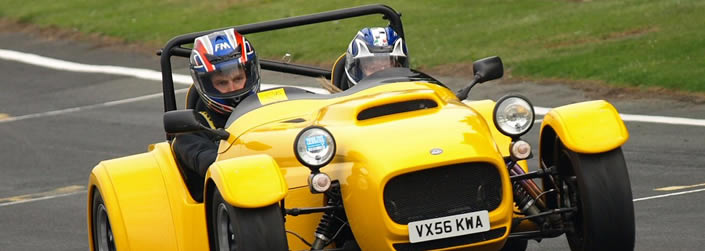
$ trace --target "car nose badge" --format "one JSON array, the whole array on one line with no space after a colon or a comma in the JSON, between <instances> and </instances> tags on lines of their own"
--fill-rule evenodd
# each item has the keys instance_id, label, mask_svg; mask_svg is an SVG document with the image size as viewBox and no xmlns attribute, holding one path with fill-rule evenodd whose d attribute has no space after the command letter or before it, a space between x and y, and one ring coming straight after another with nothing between
<instances>
[{"instance_id":1,"label":"car nose badge","mask_svg":"<svg viewBox=\"0 0 705 251\"><path fill-rule=\"evenodd\" d=\"M439 148L434 148L430 150L430 153L433 155L438 155L444 152L443 151L443 150Z\"/></svg>"}]
</instances>

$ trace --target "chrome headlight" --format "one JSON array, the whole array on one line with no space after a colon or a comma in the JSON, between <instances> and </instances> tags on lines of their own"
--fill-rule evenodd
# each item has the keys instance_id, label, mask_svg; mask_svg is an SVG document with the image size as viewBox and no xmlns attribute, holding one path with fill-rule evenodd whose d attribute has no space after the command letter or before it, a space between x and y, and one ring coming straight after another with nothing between
<instances>
[{"instance_id":1,"label":"chrome headlight","mask_svg":"<svg viewBox=\"0 0 705 251\"><path fill-rule=\"evenodd\" d=\"M336 149L335 141L332 135L324 128L316 126L312 126L301 131L295 139L294 147L294 151L297 158L301 163L316 172L321 167L329 163L335 155Z\"/></svg>"},{"instance_id":2,"label":"chrome headlight","mask_svg":"<svg viewBox=\"0 0 705 251\"><path fill-rule=\"evenodd\" d=\"M495 106L493 119L496 127L500 132L510 137L515 138L520 136L528 132L534 123L534 118L535 116L533 107L529 101L525 97L518 95L510 95L500 98L500 99Z\"/></svg>"}]
</instances>

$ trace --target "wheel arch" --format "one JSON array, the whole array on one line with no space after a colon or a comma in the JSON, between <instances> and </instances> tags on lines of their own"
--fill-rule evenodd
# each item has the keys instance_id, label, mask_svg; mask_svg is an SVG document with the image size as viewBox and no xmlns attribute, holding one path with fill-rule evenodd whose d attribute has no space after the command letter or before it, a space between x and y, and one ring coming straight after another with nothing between
<instances>
[{"instance_id":1,"label":"wheel arch","mask_svg":"<svg viewBox=\"0 0 705 251\"><path fill-rule=\"evenodd\" d=\"M211 196L213 189L217 189L222 195L225 201L234 206L242 208L256 208L268 206L278 202L285 198L288 193L288 186L278 165L272 157L268 155L261 154L234 158L214 162L209 168L206 174L206 185L211 184L212 187L206 187L207 196Z\"/></svg>"},{"instance_id":2,"label":"wheel arch","mask_svg":"<svg viewBox=\"0 0 705 251\"><path fill-rule=\"evenodd\" d=\"M94 220L93 210L94 194L99 193L105 205L115 240L115 244L121 249L130 250L129 240L127 231L124 222L121 209L110 178L102 162L93 168L89 178L87 197L87 224L88 230L89 250L95 250L94 247L93 234L95 230L93 227L93 218Z\"/></svg>"},{"instance_id":3,"label":"wheel arch","mask_svg":"<svg viewBox=\"0 0 705 251\"><path fill-rule=\"evenodd\" d=\"M546 126L542 128L540 137L539 142L539 161L544 163L548 167L556 163L553 163L554 159L554 154L553 150L556 146L556 138L558 137L554 129L550 126Z\"/></svg>"},{"instance_id":4,"label":"wheel arch","mask_svg":"<svg viewBox=\"0 0 705 251\"><path fill-rule=\"evenodd\" d=\"M213 223L212 216L213 218L212 211L213 189L216 189L216 186L212 179L207 179L204 185L204 203L206 223L208 241L210 248L215 246L213 235L213 228L212 221Z\"/></svg>"},{"instance_id":5,"label":"wheel arch","mask_svg":"<svg viewBox=\"0 0 705 251\"><path fill-rule=\"evenodd\" d=\"M540 145L541 150L550 150L547 147L552 145L553 139L557 136L565 147L577 153L592 154L606 152L617 148L621 146L628 140L629 136L627 129L618 112L611 104L603 100L598 100L572 104L555 108L548 112L544 117L541 128ZM549 144L545 147L544 148L544 144Z\"/></svg>"}]
</instances>

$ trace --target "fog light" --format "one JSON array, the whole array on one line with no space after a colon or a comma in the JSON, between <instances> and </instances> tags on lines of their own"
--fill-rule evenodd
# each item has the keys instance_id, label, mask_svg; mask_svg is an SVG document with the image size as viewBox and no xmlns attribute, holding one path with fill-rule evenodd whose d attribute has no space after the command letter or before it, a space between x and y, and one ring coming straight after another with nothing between
<instances>
[{"instance_id":1,"label":"fog light","mask_svg":"<svg viewBox=\"0 0 705 251\"><path fill-rule=\"evenodd\" d=\"M531 145L527 142L523 140L519 140L512 143L510 147L510 153L515 159L520 160L526 159L530 157L531 153Z\"/></svg>"},{"instance_id":2,"label":"fog light","mask_svg":"<svg viewBox=\"0 0 705 251\"><path fill-rule=\"evenodd\" d=\"M331 184L331 180L329 176L327 174L323 173L314 173L316 174L311 174L309 178L309 185L311 189L311 191L317 193L321 193L325 192L330 188Z\"/></svg>"}]
</instances>

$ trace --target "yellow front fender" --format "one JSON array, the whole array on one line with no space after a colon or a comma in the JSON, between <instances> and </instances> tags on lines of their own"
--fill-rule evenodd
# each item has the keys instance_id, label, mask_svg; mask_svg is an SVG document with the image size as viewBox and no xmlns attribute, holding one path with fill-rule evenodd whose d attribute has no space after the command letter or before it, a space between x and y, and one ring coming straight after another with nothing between
<instances>
[{"instance_id":1,"label":"yellow front fender","mask_svg":"<svg viewBox=\"0 0 705 251\"><path fill-rule=\"evenodd\" d=\"M283 199L288 194L288 188L285 180L278 165L270 155L255 155L235 158L219 161L211 165L206 175L206 180L213 182L222 195L225 201L231 205L242 208L255 208L267 206L275 203Z\"/></svg>"},{"instance_id":2,"label":"yellow front fender","mask_svg":"<svg viewBox=\"0 0 705 251\"><path fill-rule=\"evenodd\" d=\"M596 100L568 105L555 108L548 112L544 118L541 128L541 133L542 145L544 140L553 140L551 139L544 139L543 135L547 128L551 128L567 148L575 152L589 154L605 152L616 148L625 143L629 137L628 131L616 109L609 103L603 100Z\"/></svg>"}]
</instances>

